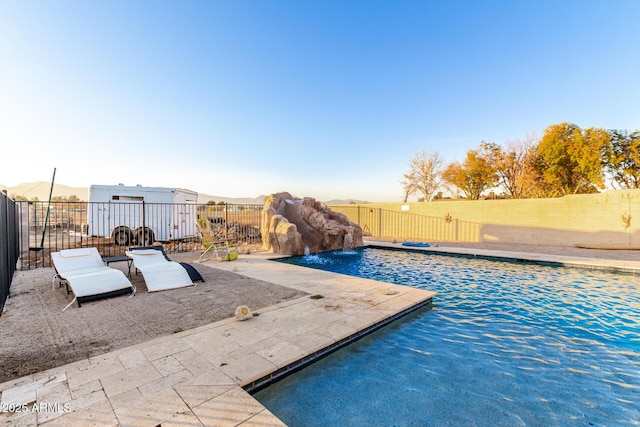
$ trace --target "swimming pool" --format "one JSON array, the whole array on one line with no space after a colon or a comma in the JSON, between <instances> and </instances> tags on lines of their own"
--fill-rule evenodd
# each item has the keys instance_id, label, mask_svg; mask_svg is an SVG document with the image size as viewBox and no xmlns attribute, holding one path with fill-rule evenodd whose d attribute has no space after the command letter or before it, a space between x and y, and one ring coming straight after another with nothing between
<instances>
[{"instance_id":1,"label":"swimming pool","mask_svg":"<svg viewBox=\"0 0 640 427\"><path fill-rule=\"evenodd\" d=\"M441 426L445 425L508 426L619 426L640 426L640 277L596 271L404 251L363 248L357 250L286 259L286 262L436 291L433 309L420 311L395 322L257 393L253 396L289 426Z\"/></svg>"}]
</instances>

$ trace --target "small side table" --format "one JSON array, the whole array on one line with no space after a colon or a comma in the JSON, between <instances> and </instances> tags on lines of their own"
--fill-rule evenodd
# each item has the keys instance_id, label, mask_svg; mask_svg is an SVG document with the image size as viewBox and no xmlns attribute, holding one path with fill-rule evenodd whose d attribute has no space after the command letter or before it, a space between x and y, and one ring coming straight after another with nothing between
<instances>
[{"instance_id":1,"label":"small side table","mask_svg":"<svg viewBox=\"0 0 640 427\"><path fill-rule=\"evenodd\" d=\"M110 263L119 262L127 262L128 272L128 277L131 277L131 269L133 261L133 259L127 256L115 256L111 257L103 257L103 260L108 267Z\"/></svg>"}]
</instances>

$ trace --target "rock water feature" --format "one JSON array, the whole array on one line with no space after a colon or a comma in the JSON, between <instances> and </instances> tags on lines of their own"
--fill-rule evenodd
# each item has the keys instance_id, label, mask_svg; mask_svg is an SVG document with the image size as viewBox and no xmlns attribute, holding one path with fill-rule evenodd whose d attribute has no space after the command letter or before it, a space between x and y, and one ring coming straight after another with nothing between
<instances>
[{"instance_id":1,"label":"rock water feature","mask_svg":"<svg viewBox=\"0 0 640 427\"><path fill-rule=\"evenodd\" d=\"M360 226L352 222L343 214L331 210L312 198L294 199L290 193L284 192L270 195L265 200L262 216L261 231L264 250L282 255L302 255L332 250L348 249L363 245L362 230Z\"/></svg>"}]
</instances>

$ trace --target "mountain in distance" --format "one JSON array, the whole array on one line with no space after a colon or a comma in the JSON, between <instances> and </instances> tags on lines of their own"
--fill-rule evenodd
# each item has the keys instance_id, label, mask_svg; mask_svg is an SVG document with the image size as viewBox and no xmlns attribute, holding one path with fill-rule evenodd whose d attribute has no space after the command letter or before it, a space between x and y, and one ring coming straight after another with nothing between
<instances>
[{"instance_id":1,"label":"mountain in distance","mask_svg":"<svg viewBox=\"0 0 640 427\"><path fill-rule=\"evenodd\" d=\"M14 194L23 196L30 200L36 197L40 201L48 201L51 183L43 181L23 183L13 187L4 186L0 184L0 190L6 189L9 196ZM254 204L263 205L266 195L261 195L253 198L247 197L231 197L215 196L206 194L198 193L198 203L206 203L212 200L215 202L222 202L230 204ZM55 183L52 194L53 197L60 196L67 196L76 195L80 200L88 200L88 188L84 187L73 187ZM350 199L345 200L331 200L323 203L328 205L347 204L353 203L358 204L364 204L368 202Z\"/></svg>"},{"instance_id":2,"label":"mountain in distance","mask_svg":"<svg viewBox=\"0 0 640 427\"><path fill-rule=\"evenodd\" d=\"M322 203L329 205L342 205L353 204L355 205L372 203L372 202L354 199L333 199Z\"/></svg>"},{"instance_id":3,"label":"mountain in distance","mask_svg":"<svg viewBox=\"0 0 640 427\"><path fill-rule=\"evenodd\" d=\"M35 182L21 183L13 187L9 187L4 185L0 185L0 190L6 189L8 195L16 195L23 196L31 201L34 197L41 201L47 201L51 190L51 182L39 181ZM88 188L82 187L72 187L61 184L55 183L52 194L53 197L60 196L67 196L75 195L81 200L88 200Z\"/></svg>"},{"instance_id":4,"label":"mountain in distance","mask_svg":"<svg viewBox=\"0 0 640 427\"><path fill-rule=\"evenodd\" d=\"M198 203L206 203L212 200L217 203L221 201L225 203L232 204L256 204L263 205L266 197L265 195L261 195L253 198L246 198L248 197L241 198L225 197L219 196L215 196L199 193L198 194Z\"/></svg>"}]
</instances>

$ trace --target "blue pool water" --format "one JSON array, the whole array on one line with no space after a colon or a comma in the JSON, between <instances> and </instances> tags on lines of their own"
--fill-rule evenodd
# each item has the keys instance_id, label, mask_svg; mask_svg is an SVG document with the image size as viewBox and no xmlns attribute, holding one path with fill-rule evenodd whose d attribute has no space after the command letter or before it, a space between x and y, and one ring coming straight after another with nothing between
<instances>
[{"instance_id":1,"label":"blue pool water","mask_svg":"<svg viewBox=\"0 0 640 427\"><path fill-rule=\"evenodd\" d=\"M420 310L373 333L254 395L265 406L290 426L640 426L640 277L593 271L404 251L364 248L352 251L327 253L284 260L290 263L436 291L433 308Z\"/></svg>"}]
</instances>

